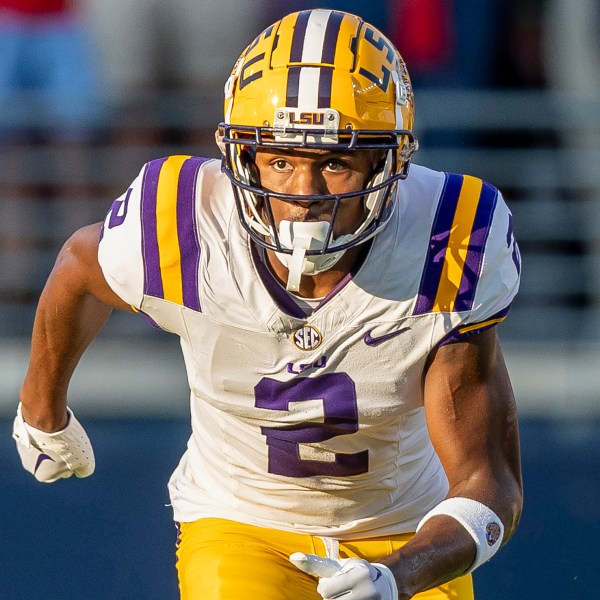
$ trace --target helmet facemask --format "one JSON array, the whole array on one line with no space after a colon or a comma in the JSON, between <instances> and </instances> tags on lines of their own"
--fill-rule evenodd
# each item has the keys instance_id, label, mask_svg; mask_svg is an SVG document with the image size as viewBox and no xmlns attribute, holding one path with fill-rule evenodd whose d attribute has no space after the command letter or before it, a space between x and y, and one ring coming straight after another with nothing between
<instances>
[{"instance_id":1,"label":"helmet facemask","mask_svg":"<svg viewBox=\"0 0 600 600\"><path fill-rule=\"evenodd\" d=\"M342 143L308 141L307 138L318 138L325 135L325 131L305 129L300 140L294 142L280 141L280 133L268 128L252 128L221 124L218 136L224 148L223 169L232 182L237 207L243 225L250 236L259 246L275 251L279 260L289 269L291 264L303 260L301 275L314 275L330 268L338 261L347 249L368 240L377 233L391 217L395 204L391 200L397 181L406 177L408 161L401 170L397 165L399 144L415 144L412 133L407 131L397 132L366 131L354 132L336 130L335 135ZM340 194L298 195L281 193L261 187L259 174L253 158L258 147L272 149L306 148L339 151L352 151L374 150L384 153L364 189ZM314 223L286 222L276 224L271 206L271 199L293 202L332 202L331 220ZM341 202L359 198L364 205L365 217L354 231L334 238L336 217ZM296 135L298 131L294 129L282 133ZM302 248L302 260L298 257Z\"/></svg>"}]
</instances>

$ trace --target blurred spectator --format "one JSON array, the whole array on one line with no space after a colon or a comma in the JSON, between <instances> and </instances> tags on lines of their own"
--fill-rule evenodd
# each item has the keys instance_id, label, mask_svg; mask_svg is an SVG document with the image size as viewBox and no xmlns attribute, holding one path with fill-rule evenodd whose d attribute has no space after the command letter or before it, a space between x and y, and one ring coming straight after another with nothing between
<instances>
[{"instance_id":1,"label":"blurred spectator","mask_svg":"<svg viewBox=\"0 0 600 600\"><path fill-rule=\"evenodd\" d=\"M391 37L404 58L411 67L411 75L414 85L427 84L438 86L445 82L452 81L453 63L455 59L455 39L456 29L454 8L452 0L390 0L389 5Z\"/></svg>"},{"instance_id":2,"label":"blurred spectator","mask_svg":"<svg viewBox=\"0 0 600 600\"><path fill-rule=\"evenodd\" d=\"M0 306L4 308L37 295L52 265L44 249L53 247L54 237L73 230L90 219L89 205L80 201L91 193L89 185L93 166L85 150L101 130L103 116L101 91L92 45L84 16L76 0L0 0L0 251L3 255L0 273ZM5 336L18 329L20 322L5 317L0 329Z\"/></svg>"},{"instance_id":3,"label":"blurred spectator","mask_svg":"<svg viewBox=\"0 0 600 600\"><path fill-rule=\"evenodd\" d=\"M418 98L419 90L424 88L445 89L473 89L489 87L494 84L494 65L497 48L497 18L501 0L387 0L389 36L409 65L412 83ZM441 131L432 132L422 127L417 113L416 125L422 147L478 145L481 140L479 135L471 132Z\"/></svg>"},{"instance_id":4,"label":"blurred spectator","mask_svg":"<svg viewBox=\"0 0 600 600\"><path fill-rule=\"evenodd\" d=\"M600 0L578 0L576 11L571 0L548 0L544 32L544 57L548 84L557 94L559 112L556 117L558 123L562 123L562 141L568 152L561 168L564 177L569 179L574 193L570 198L579 203L584 218L587 270L586 280L591 298L592 313L584 324L589 336L597 336L600 329L600 187L597 173L600 156Z\"/></svg>"},{"instance_id":5,"label":"blurred spectator","mask_svg":"<svg viewBox=\"0 0 600 600\"><path fill-rule=\"evenodd\" d=\"M500 24L502 33L499 45L499 58L496 70L497 83L504 87L535 88L544 88L546 84L543 53L543 18L549 0L521 0L517 3L512 0L502 0L505 6Z\"/></svg>"},{"instance_id":6,"label":"blurred spectator","mask_svg":"<svg viewBox=\"0 0 600 600\"><path fill-rule=\"evenodd\" d=\"M569 95L574 99L586 99L597 100L600 96L600 0L577 0L577 10L573 10L573 2L569 0L546 0L547 7L544 25L544 54L547 80L551 87ZM596 119L592 130L598 130L598 120Z\"/></svg>"},{"instance_id":7,"label":"blurred spectator","mask_svg":"<svg viewBox=\"0 0 600 600\"><path fill-rule=\"evenodd\" d=\"M99 42L104 72L111 101L127 128L121 141L146 142L157 141L147 127L168 115L153 113L153 100L158 92L179 98L189 95L209 100L196 108L200 123L217 122L221 117L223 83L249 35L270 23L273 18L269 10L272 0L126 0L84 0L88 6ZM184 132L189 135L191 128L188 118ZM176 101L172 110L179 110Z\"/></svg>"},{"instance_id":8,"label":"blurred spectator","mask_svg":"<svg viewBox=\"0 0 600 600\"><path fill-rule=\"evenodd\" d=\"M100 113L97 74L87 28L80 12L77 0L0 0L0 135L3 139L22 136L33 131L47 137L69 140L87 138L98 123Z\"/></svg>"},{"instance_id":9,"label":"blurred spectator","mask_svg":"<svg viewBox=\"0 0 600 600\"><path fill-rule=\"evenodd\" d=\"M64 193L64 185L70 180L80 182L76 193L84 193L86 176L85 155L81 152L82 146L92 141L101 129L103 115L101 91L97 67L85 17L77 0L0 0L0 161L2 168L0 174L0 190L5 195L31 193L51 196ZM47 144L53 144L52 150Z\"/></svg>"},{"instance_id":10,"label":"blurred spectator","mask_svg":"<svg viewBox=\"0 0 600 600\"><path fill-rule=\"evenodd\" d=\"M501 0L388 0L389 34L405 59L411 66L411 76L415 87L451 87L474 88L486 87L494 84L494 63L498 41L498 22L501 10Z\"/></svg>"}]
</instances>

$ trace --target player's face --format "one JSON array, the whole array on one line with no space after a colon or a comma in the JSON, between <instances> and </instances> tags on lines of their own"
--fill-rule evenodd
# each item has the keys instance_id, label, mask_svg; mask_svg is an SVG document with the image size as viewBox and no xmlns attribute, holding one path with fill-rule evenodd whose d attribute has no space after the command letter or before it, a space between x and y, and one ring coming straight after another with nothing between
<instances>
[{"instance_id":1,"label":"player's face","mask_svg":"<svg viewBox=\"0 0 600 600\"><path fill-rule=\"evenodd\" d=\"M299 195L320 195L350 193L364 189L373 172L381 153L369 150L340 152L318 149L301 149L287 150L262 148L257 151L255 161L259 174L261 187L272 192ZM271 198L271 208L277 225L284 219L290 221L304 221L331 220L334 202L313 200L302 202ZM344 199L341 203L336 216L334 230L335 237L355 231L365 218L366 214L362 197Z\"/></svg>"}]
</instances>

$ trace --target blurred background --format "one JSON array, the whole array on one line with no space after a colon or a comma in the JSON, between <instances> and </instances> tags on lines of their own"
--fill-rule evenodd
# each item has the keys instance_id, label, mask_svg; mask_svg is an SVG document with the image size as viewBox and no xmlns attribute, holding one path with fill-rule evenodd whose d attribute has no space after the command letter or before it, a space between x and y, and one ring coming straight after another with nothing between
<instances>
[{"instance_id":1,"label":"blurred background","mask_svg":"<svg viewBox=\"0 0 600 600\"><path fill-rule=\"evenodd\" d=\"M174 532L165 484L184 449L189 432L186 379L177 341L130 315L114 314L77 369L69 402L90 433L97 455L97 472L91 479L42 486L22 470L9 432L26 366L35 305L59 248L76 228L103 218L113 199L125 191L145 161L177 152L217 157L212 133L222 116L222 86L237 56L262 28L291 11L318 6L353 11L380 28L394 41L408 64L416 93L416 131L422 145L414 161L434 168L477 175L500 187L513 213L523 259L522 289L500 331L519 406L526 496L522 525L511 544L475 575L479 599L597 598L600 582L596 543L599 537L600 451L600 0L357 0L353 1L191 0L0 0L0 452L3 467L0 479L0 599L13 600L175 599Z\"/></svg>"}]
</instances>

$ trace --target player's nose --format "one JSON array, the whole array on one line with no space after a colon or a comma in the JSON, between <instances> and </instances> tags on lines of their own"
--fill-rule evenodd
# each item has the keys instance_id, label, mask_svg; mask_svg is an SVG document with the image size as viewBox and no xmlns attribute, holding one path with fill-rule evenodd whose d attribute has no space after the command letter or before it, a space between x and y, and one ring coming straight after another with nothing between
<instances>
[{"instance_id":1,"label":"player's nose","mask_svg":"<svg viewBox=\"0 0 600 600\"><path fill-rule=\"evenodd\" d=\"M320 171L309 168L304 168L302 169L297 169L291 185L292 188L291 193L301 196L322 195L328 193L326 183Z\"/></svg>"}]
</instances>

